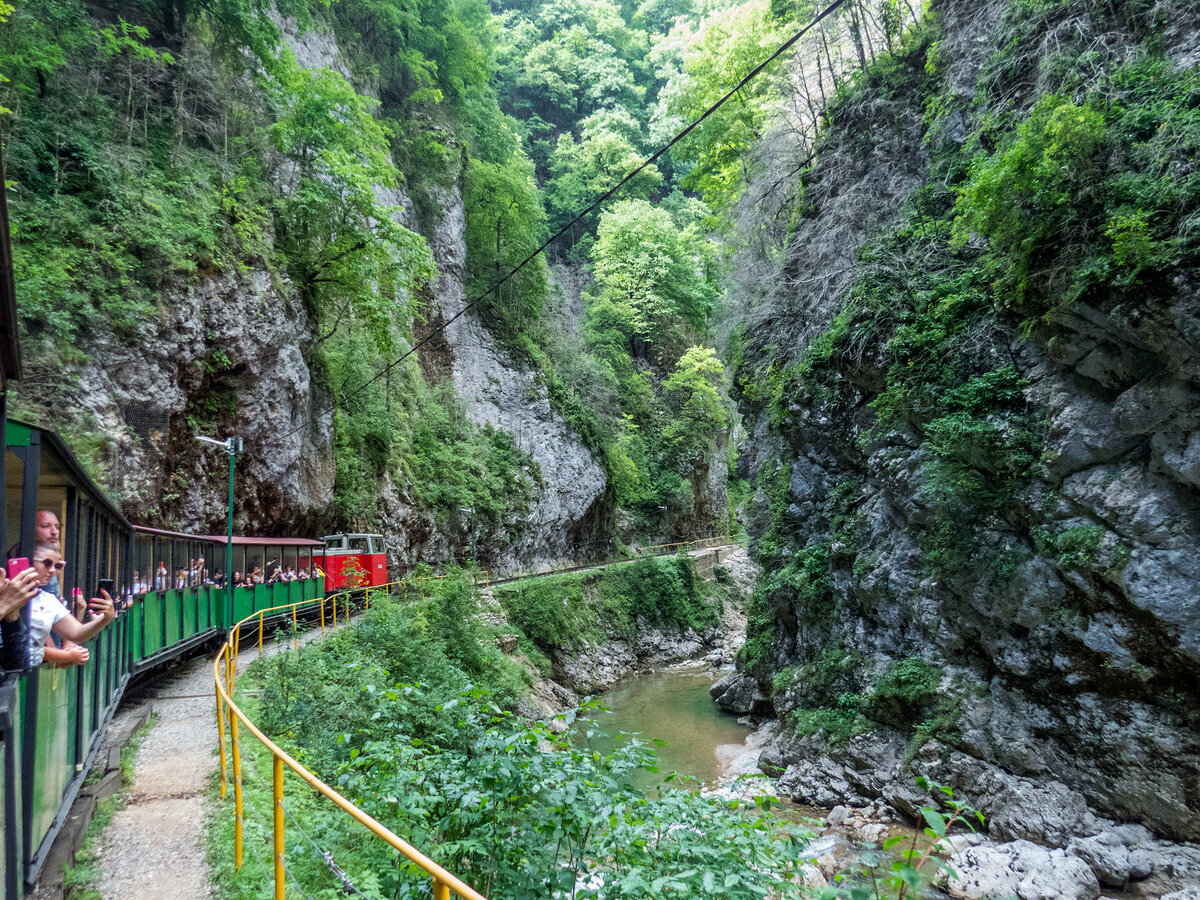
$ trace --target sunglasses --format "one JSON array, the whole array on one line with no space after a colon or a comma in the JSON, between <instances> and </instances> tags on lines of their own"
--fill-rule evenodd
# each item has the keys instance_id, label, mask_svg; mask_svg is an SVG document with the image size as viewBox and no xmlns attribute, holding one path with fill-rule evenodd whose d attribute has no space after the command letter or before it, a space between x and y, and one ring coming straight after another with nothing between
<instances>
[{"instance_id":1,"label":"sunglasses","mask_svg":"<svg viewBox=\"0 0 1200 900\"><path fill-rule=\"evenodd\" d=\"M48 569L56 571L61 571L65 569L66 562L60 560L56 562L48 557L43 559L35 559L34 562L43 566Z\"/></svg>"}]
</instances>

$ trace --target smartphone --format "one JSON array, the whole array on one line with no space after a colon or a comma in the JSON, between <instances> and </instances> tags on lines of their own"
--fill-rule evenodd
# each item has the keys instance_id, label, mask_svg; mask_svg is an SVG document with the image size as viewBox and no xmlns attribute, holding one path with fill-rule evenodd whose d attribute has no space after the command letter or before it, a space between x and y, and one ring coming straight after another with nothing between
<instances>
[{"instance_id":1,"label":"smartphone","mask_svg":"<svg viewBox=\"0 0 1200 900\"><path fill-rule=\"evenodd\" d=\"M115 589L115 580L111 578L103 578L99 580L97 595L95 596L101 596L101 591L107 591L110 597L114 595Z\"/></svg>"},{"instance_id":2,"label":"smartphone","mask_svg":"<svg viewBox=\"0 0 1200 900\"><path fill-rule=\"evenodd\" d=\"M10 579L15 577L22 572L31 567L29 558L19 557L7 560L7 572Z\"/></svg>"}]
</instances>

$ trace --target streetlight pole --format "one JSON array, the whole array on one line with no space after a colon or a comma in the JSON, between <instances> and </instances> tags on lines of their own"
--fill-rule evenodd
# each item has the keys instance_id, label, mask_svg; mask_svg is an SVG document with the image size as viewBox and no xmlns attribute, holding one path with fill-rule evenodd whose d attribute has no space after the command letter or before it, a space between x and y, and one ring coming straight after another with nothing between
<instances>
[{"instance_id":1,"label":"streetlight pole","mask_svg":"<svg viewBox=\"0 0 1200 900\"><path fill-rule=\"evenodd\" d=\"M460 508L461 511L470 513L470 527L472 554L473 563L477 565L476 546L474 523L475 508Z\"/></svg>"},{"instance_id":2,"label":"streetlight pole","mask_svg":"<svg viewBox=\"0 0 1200 900\"><path fill-rule=\"evenodd\" d=\"M227 627L232 626L233 606L233 592L234 588L232 575L233 519L235 472L235 461L237 453L243 449L243 443L240 437L231 436L224 441L197 435L196 440L222 448L228 456L229 466L227 515L227 535L225 569L226 603L225 623Z\"/></svg>"}]
</instances>

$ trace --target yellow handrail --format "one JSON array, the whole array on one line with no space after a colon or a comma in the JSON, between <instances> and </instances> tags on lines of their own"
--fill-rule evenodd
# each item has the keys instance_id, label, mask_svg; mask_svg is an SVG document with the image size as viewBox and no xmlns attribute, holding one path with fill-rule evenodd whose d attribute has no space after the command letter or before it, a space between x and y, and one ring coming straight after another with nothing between
<instances>
[{"instance_id":1,"label":"yellow handrail","mask_svg":"<svg viewBox=\"0 0 1200 900\"><path fill-rule=\"evenodd\" d=\"M296 761L255 726L232 699L237 675L237 651L242 626L273 612L290 612L295 624L298 607L320 603L323 618L326 597L259 610L232 626L225 642L213 662L218 722L221 738L221 797L225 796L228 776L224 740L226 715L229 719L235 799L235 867L240 870L243 858L241 754L238 740L239 722L272 753L273 767L274 897L278 900L284 900L285 893L283 806L283 769L285 765L312 787L432 877L433 896L438 900L449 900L451 893L466 900L487 900L484 896L430 859L345 798ZM350 607L348 592L343 592L346 617L349 621ZM379 586L389 589L400 582ZM220 670L224 661L225 671Z\"/></svg>"}]
</instances>

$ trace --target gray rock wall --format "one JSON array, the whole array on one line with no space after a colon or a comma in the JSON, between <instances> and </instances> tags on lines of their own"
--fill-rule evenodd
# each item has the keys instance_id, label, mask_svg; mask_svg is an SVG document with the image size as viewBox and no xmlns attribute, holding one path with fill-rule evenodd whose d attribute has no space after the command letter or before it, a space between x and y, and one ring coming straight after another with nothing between
<instances>
[{"instance_id":1,"label":"gray rock wall","mask_svg":"<svg viewBox=\"0 0 1200 900\"><path fill-rule=\"evenodd\" d=\"M856 656L858 684L838 690L869 692L895 661L920 657L941 671L938 694L957 705L933 742L875 708L866 733L842 742L796 735L788 727L762 757L785 793L822 806L884 797L898 809L915 809L914 773L925 770L982 808L1004 840L1029 839L1054 847L1105 833L1117 822L1135 822L1172 841L1200 841L1200 493L1196 490L1200 429L1200 293L1190 271L1156 295L1141 297L1137 309L1077 303L1056 320L1054 330L1024 336L999 319L978 335L976 354L1013 361L1024 380L1025 401L1044 425L1042 464L997 515L959 523L976 544L975 568L948 573L932 566L920 537L934 525L930 454L915 431L871 435L875 415L867 405L881 390L880 347L867 346L836 364L836 400L792 404L777 428L763 409L746 406L751 437L742 461L746 471L787 483L776 502L788 560L814 545L830 546L831 607L820 617L785 589L763 599L776 635L767 667L722 686L731 706L743 712L770 702L787 723L812 684L776 691L772 677L787 666L814 666L831 647ZM921 135L924 110L891 96L877 99L865 121L843 120L832 130L811 182L819 199L788 250L787 273L843 273L870 228L887 227L908 191L926 177ZM750 312L751 333L762 348L787 333L794 359L841 307L850 275L780 281L794 296ZM1001 4L935 3L946 24L941 52L947 75L969 97ZM751 533L761 539L772 525L771 499L763 488L746 511ZM1090 534L1086 553L1047 548L1047 537ZM841 524L833 523L833 492L856 483ZM830 231L843 237L837 246L819 236ZM1198 38L1195 19L1180 27ZM863 197L888 193L882 206ZM895 176L881 184L880 165ZM865 131L870 144L854 147Z\"/></svg>"}]
</instances>

